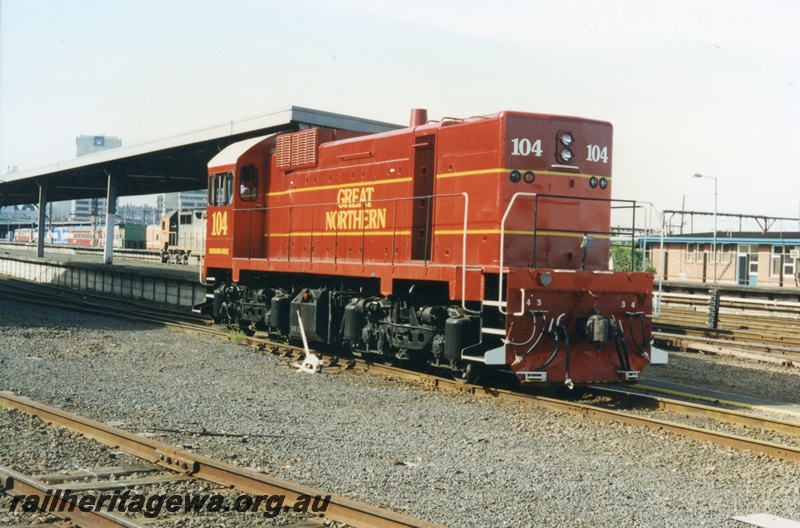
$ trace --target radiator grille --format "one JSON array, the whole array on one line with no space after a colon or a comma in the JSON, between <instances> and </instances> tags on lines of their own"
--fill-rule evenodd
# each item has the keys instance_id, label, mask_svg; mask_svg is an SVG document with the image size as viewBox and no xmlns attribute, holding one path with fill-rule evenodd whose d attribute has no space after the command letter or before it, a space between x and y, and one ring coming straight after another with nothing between
<instances>
[{"instance_id":1,"label":"radiator grille","mask_svg":"<svg viewBox=\"0 0 800 528\"><path fill-rule=\"evenodd\" d=\"M316 128L307 130L278 136L276 140L276 168L285 170L312 167L317 164L318 131Z\"/></svg>"}]
</instances>

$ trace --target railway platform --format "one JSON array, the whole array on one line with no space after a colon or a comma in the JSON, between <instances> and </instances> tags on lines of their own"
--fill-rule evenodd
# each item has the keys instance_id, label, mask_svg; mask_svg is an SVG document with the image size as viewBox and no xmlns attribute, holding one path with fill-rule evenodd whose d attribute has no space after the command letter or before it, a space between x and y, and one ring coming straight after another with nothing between
<instances>
[{"instance_id":1,"label":"railway platform","mask_svg":"<svg viewBox=\"0 0 800 528\"><path fill-rule=\"evenodd\" d=\"M205 287L200 284L198 266L182 266L140 261L117 261L112 265L104 264L102 255L77 255L45 252L45 257L39 258L29 251L3 248L0 252L0 274L23 280L74 289L106 293L120 297L179 306L188 308L205 301Z\"/></svg>"}]
</instances>

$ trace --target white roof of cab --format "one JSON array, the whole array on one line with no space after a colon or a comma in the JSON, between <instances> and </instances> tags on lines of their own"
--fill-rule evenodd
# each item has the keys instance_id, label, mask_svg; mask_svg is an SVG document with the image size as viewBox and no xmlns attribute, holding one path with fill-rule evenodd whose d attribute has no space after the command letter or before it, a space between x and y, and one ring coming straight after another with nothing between
<instances>
[{"instance_id":1,"label":"white roof of cab","mask_svg":"<svg viewBox=\"0 0 800 528\"><path fill-rule=\"evenodd\" d=\"M277 134L270 134L241 141L228 146L221 151L208 162L209 168L235 164L239 157L251 148L264 141L275 136Z\"/></svg>"}]
</instances>

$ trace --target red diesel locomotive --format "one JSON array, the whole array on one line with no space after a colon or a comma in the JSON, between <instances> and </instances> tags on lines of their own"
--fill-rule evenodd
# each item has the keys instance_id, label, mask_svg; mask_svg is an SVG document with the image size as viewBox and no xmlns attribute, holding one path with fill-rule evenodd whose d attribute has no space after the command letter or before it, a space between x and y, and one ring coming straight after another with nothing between
<instances>
[{"instance_id":1,"label":"red diesel locomotive","mask_svg":"<svg viewBox=\"0 0 800 528\"><path fill-rule=\"evenodd\" d=\"M445 368L463 379L473 379L485 367L511 371L523 382L579 384L634 380L649 361L652 274L610 271L612 125L603 121L508 111L493 115L428 122L425 110L413 110L410 128L373 134L318 128L248 139L227 147L209 162L209 201L204 269L215 320L292 339L300 339L300 317L309 340L360 355Z\"/></svg>"}]
</instances>

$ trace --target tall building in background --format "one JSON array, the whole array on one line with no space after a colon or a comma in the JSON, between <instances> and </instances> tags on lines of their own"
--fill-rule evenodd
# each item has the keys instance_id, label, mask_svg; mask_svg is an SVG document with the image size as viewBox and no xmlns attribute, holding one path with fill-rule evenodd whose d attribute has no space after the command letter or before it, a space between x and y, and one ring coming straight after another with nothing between
<instances>
[{"instance_id":1,"label":"tall building in background","mask_svg":"<svg viewBox=\"0 0 800 528\"><path fill-rule=\"evenodd\" d=\"M83 199L73 200L71 205L69 219L70 221L90 223L98 221L98 216L104 215L106 210L106 198L98 198L96 199ZM120 138L102 135L81 135L76 138L77 152L78 157L96 153L113 148L117 148L122 146L122 141Z\"/></svg>"},{"instance_id":2,"label":"tall building in background","mask_svg":"<svg viewBox=\"0 0 800 528\"><path fill-rule=\"evenodd\" d=\"M102 135L98 136L84 135L76 137L77 153L78 157L95 153L113 148L117 148L122 146L122 141L120 138Z\"/></svg>"},{"instance_id":3,"label":"tall building in background","mask_svg":"<svg viewBox=\"0 0 800 528\"><path fill-rule=\"evenodd\" d=\"M123 222L150 224L159 224L161 216L178 209L206 209L207 192L204 188L198 190L160 194L156 196L144 197L154 199L155 203L135 205L125 205L117 207L117 219ZM70 209L69 220L75 222L83 222L93 225L99 225L106 212L106 199L102 198L73 200ZM82 135L76 138L77 156L83 156L122 146L122 141L119 137Z\"/></svg>"}]
</instances>

